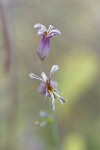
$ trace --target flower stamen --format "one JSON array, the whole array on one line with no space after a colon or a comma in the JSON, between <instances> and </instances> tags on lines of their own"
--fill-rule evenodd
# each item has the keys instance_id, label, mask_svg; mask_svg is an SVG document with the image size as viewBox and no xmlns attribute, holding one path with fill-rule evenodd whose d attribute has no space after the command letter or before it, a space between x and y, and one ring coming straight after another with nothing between
<instances>
[{"instance_id":1,"label":"flower stamen","mask_svg":"<svg viewBox=\"0 0 100 150\"><path fill-rule=\"evenodd\" d=\"M44 33L44 36L48 37L46 36L48 36L48 32L46 30Z\"/></svg>"},{"instance_id":2,"label":"flower stamen","mask_svg":"<svg viewBox=\"0 0 100 150\"><path fill-rule=\"evenodd\" d=\"M50 83L50 78L49 81L46 82L46 87L48 92L52 92L53 94L53 88Z\"/></svg>"}]
</instances>

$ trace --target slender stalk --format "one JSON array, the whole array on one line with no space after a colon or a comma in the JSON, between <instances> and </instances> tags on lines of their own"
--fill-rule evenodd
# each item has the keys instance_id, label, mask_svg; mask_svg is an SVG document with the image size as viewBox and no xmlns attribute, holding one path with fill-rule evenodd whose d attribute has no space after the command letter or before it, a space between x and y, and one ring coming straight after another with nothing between
<instances>
[{"instance_id":1,"label":"slender stalk","mask_svg":"<svg viewBox=\"0 0 100 150\"><path fill-rule=\"evenodd\" d=\"M54 121L52 125L53 134L54 138L55 146L56 149L54 150L61 150L61 144L59 131L56 118L56 114L54 112Z\"/></svg>"},{"instance_id":2,"label":"slender stalk","mask_svg":"<svg viewBox=\"0 0 100 150\"><path fill-rule=\"evenodd\" d=\"M39 61L40 71L40 75L43 71L43 63L40 59Z\"/></svg>"},{"instance_id":3,"label":"slender stalk","mask_svg":"<svg viewBox=\"0 0 100 150\"><path fill-rule=\"evenodd\" d=\"M0 0L0 15L2 26L2 30L4 42L5 54L6 54L5 57L6 55L5 60L5 67L6 71L10 71L11 66L12 54L12 49L10 37L9 31L7 23L7 17L5 11L6 13L4 6L3 7L3 2L4 1Z\"/></svg>"},{"instance_id":4,"label":"slender stalk","mask_svg":"<svg viewBox=\"0 0 100 150\"><path fill-rule=\"evenodd\" d=\"M18 109L18 80L16 75L13 71L13 73L11 73L11 77L10 82L8 86L9 86L9 90L10 90L9 92L10 96L9 103L7 107L6 122L6 137L5 146L5 150L15 150L15 145L14 145L16 137L16 126L17 128L16 123L17 120L16 120Z\"/></svg>"},{"instance_id":5,"label":"slender stalk","mask_svg":"<svg viewBox=\"0 0 100 150\"><path fill-rule=\"evenodd\" d=\"M11 30L9 29L7 15L6 10L3 4L3 0L0 0L0 13L2 25L3 36L4 41L4 45L6 52L5 67L6 71L9 71L10 75L10 81L8 86L9 90L10 99L8 99L7 111L6 118L6 122L5 120L6 125L5 140L6 138L5 145L5 150L15 150L14 141L14 140L16 136L16 120L18 109L18 80L16 74L16 61L14 52L15 48L15 45L13 37L11 35ZM12 32L14 33L13 30Z\"/></svg>"}]
</instances>

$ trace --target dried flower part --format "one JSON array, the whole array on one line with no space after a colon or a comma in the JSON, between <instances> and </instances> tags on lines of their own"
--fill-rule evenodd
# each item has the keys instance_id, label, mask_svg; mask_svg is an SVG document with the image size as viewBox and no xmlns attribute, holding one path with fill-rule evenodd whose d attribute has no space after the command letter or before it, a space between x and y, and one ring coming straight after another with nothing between
<instances>
[{"instance_id":1,"label":"dried flower part","mask_svg":"<svg viewBox=\"0 0 100 150\"><path fill-rule=\"evenodd\" d=\"M48 29L47 30L45 26L39 23L38 23L34 25L34 28L40 28L38 31L37 35L42 35L43 36L38 48L37 53L39 57L42 61L47 57L50 51L50 38L54 36L54 35L61 34L59 30L57 29L52 29L55 28L51 25L50 24Z\"/></svg>"},{"instance_id":2,"label":"dried flower part","mask_svg":"<svg viewBox=\"0 0 100 150\"><path fill-rule=\"evenodd\" d=\"M51 80L51 75L52 77L53 73L59 69L58 65L53 65L51 69L49 77L48 78L44 72L42 72L41 76L43 77L41 78L37 76L32 73L29 75L31 78L34 78L39 80L42 81L42 82L39 87L38 89L38 93L39 92L45 96L46 98L47 96L51 98L53 110L55 110L55 100L57 96L62 105L65 101L66 102L64 98L60 96L58 91L57 88L57 82Z\"/></svg>"}]
</instances>

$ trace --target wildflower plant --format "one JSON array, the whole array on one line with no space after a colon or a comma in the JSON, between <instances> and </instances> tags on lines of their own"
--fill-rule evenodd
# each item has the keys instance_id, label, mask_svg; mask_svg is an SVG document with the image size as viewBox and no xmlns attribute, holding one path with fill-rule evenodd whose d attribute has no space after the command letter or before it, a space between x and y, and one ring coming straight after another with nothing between
<instances>
[{"instance_id":1,"label":"wildflower plant","mask_svg":"<svg viewBox=\"0 0 100 150\"><path fill-rule=\"evenodd\" d=\"M55 101L57 97L61 103L62 104L67 101L61 96L60 97L60 93L57 88L58 83L52 80L51 79L51 78L54 73L55 72L59 69L58 65L53 65L50 71L49 75L48 77L44 71L41 72L41 77L38 76L33 73L30 73L29 76L34 79L40 80L41 82L40 87L39 85L38 92L39 92L43 95L46 97L44 98L49 97L51 99L53 110L55 110ZM42 62L46 59L49 54L50 50L50 38L54 36L54 35L61 34L59 30L57 29L52 29L55 28L51 25L49 25L48 31L45 26L39 23L38 23L34 25L34 28L39 28L37 35L41 35L43 36L41 41L39 45L37 53L39 57Z\"/></svg>"}]
</instances>

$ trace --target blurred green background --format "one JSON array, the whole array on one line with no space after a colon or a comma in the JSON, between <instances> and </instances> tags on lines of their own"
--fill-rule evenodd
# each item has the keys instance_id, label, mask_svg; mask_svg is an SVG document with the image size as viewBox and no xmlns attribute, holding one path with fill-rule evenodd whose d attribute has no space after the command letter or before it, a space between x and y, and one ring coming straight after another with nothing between
<instances>
[{"instance_id":1,"label":"blurred green background","mask_svg":"<svg viewBox=\"0 0 100 150\"><path fill-rule=\"evenodd\" d=\"M100 150L100 69L99 71L100 65L100 0L52 0L48 1L44 0L0 0L0 150ZM60 68L53 77L53 80L57 81L59 90L64 93L63 95L69 102L63 105L56 101L56 112L53 111L50 100L45 100L44 97L37 92L40 82L29 78L29 74L32 72L40 76L39 61L37 54L37 47L42 37L37 36L37 30L33 28L35 23L41 23L47 26L51 24L61 31L61 35L53 37L51 40L51 51L49 56L44 63L44 70L48 75L51 65L58 64ZM38 114L42 111L42 113L47 113L47 118Z\"/></svg>"}]
</instances>

